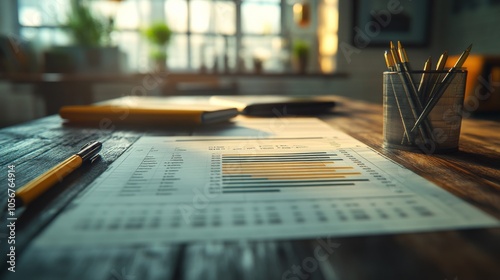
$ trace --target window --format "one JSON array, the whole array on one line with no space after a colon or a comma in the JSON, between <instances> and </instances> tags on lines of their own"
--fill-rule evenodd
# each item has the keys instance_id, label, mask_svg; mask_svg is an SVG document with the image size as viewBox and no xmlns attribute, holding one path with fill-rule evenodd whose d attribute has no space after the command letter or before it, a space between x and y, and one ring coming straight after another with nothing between
<instances>
[{"instance_id":1,"label":"window","mask_svg":"<svg viewBox=\"0 0 500 280\"><path fill-rule=\"evenodd\" d=\"M284 64L283 43L291 35L292 27L286 25L286 9L292 9L290 0L128 0L124 1L110 0L87 0L92 10L104 17L113 17L115 29L112 34L112 40L127 56L130 70L145 72L150 69L148 54L149 46L141 34L141 29L154 22L162 21L167 23L173 32L172 38L168 46L168 68L175 71L198 71L202 68L212 69L217 66L221 73L226 69L231 72L250 70L253 57L266 58L266 71L282 72L285 68ZM18 14L21 36L28 40L37 42L42 47L53 45L66 45L71 42L62 25L67 19L71 0L54 0L50 1L28 0L18 0ZM315 29L311 35L316 36ZM293 25L292 19L288 25Z\"/></svg>"}]
</instances>

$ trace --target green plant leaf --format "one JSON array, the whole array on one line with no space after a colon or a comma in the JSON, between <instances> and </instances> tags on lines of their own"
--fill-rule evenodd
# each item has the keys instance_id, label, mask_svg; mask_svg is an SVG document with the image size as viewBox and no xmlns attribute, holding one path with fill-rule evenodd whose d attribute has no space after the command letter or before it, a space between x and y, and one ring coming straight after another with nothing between
<instances>
[{"instance_id":1,"label":"green plant leaf","mask_svg":"<svg viewBox=\"0 0 500 280\"><path fill-rule=\"evenodd\" d=\"M92 13L92 12L88 6L80 1L76 0L71 0L71 8L66 25L67 29L72 37L74 42L79 45L86 46L101 46L110 41L109 37L112 30L112 20L106 20Z\"/></svg>"},{"instance_id":2,"label":"green plant leaf","mask_svg":"<svg viewBox=\"0 0 500 280\"><path fill-rule=\"evenodd\" d=\"M153 24L144 30L143 33L147 40L154 44L159 46L163 46L167 44L170 40L171 36L172 33L170 29L165 23L159 22Z\"/></svg>"},{"instance_id":3,"label":"green plant leaf","mask_svg":"<svg viewBox=\"0 0 500 280\"><path fill-rule=\"evenodd\" d=\"M309 54L310 47L308 42L301 40L297 40L296 42L295 40L293 47L293 52L296 57L307 55Z\"/></svg>"}]
</instances>

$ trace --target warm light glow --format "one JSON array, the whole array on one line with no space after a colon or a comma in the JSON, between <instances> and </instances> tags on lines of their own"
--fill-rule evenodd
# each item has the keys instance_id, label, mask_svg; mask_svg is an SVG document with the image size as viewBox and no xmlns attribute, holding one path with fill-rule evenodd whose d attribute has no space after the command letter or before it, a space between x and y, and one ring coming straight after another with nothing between
<instances>
[{"instance_id":1,"label":"warm light glow","mask_svg":"<svg viewBox=\"0 0 500 280\"><path fill-rule=\"evenodd\" d=\"M335 66L336 66L330 57L324 57L320 59L320 67L322 72L327 73L332 72L335 70Z\"/></svg>"},{"instance_id":2,"label":"warm light glow","mask_svg":"<svg viewBox=\"0 0 500 280\"><path fill-rule=\"evenodd\" d=\"M297 3L293 5L293 14L294 20L296 24L302 27L305 27L309 25L310 21L310 12L311 14L310 8L310 4L308 3Z\"/></svg>"},{"instance_id":3,"label":"warm light glow","mask_svg":"<svg viewBox=\"0 0 500 280\"><path fill-rule=\"evenodd\" d=\"M302 13L302 5L301 3L297 3L293 5L293 9L294 15L297 15Z\"/></svg>"},{"instance_id":4,"label":"warm light glow","mask_svg":"<svg viewBox=\"0 0 500 280\"><path fill-rule=\"evenodd\" d=\"M253 57L254 57L260 60L264 61L270 58L271 54L269 50L265 48L256 48L253 53Z\"/></svg>"},{"instance_id":5,"label":"warm light glow","mask_svg":"<svg viewBox=\"0 0 500 280\"><path fill-rule=\"evenodd\" d=\"M322 36L320 46L320 52L322 55L331 56L336 54L337 53L338 43L338 37L334 34L331 33L327 33Z\"/></svg>"},{"instance_id":6,"label":"warm light glow","mask_svg":"<svg viewBox=\"0 0 500 280\"><path fill-rule=\"evenodd\" d=\"M319 46L319 60L320 68L323 73L333 72L336 67L336 62L335 57L338 50L338 23L339 19L338 10L338 0L323 0L319 8L319 22L317 31Z\"/></svg>"},{"instance_id":7,"label":"warm light glow","mask_svg":"<svg viewBox=\"0 0 500 280\"><path fill-rule=\"evenodd\" d=\"M279 50L283 47L283 43L281 38L275 37L277 38L273 38L271 42L272 48L275 50Z\"/></svg>"},{"instance_id":8,"label":"warm light glow","mask_svg":"<svg viewBox=\"0 0 500 280\"><path fill-rule=\"evenodd\" d=\"M322 27L330 31L338 32L338 22L339 21L338 8L333 6L327 6L322 9L321 10L323 21Z\"/></svg>"}]
</instances>

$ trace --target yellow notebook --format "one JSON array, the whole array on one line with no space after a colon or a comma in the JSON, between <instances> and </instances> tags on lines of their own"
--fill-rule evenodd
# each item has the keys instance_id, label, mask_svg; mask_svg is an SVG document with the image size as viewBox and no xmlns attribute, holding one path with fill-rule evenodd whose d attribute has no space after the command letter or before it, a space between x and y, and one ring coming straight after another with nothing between
<instances>
[{"instance_id":1,"label":"yellow notebook","mask_svg":"<svg viewBox=\"0 0 500 280\"><path fill-rule=\"evenodd\" d=\"M125 97L101 104L84 106L65 106L60 109L59 113L62 118L74 123L99 123L111 121L116 124L143 124L194 125L198 125L226 121L238 115L238 109L225 106L216 106L207 104L185 103L187 102L176 104L172 98L152 97Z\"/></svg>"}]
</instances>

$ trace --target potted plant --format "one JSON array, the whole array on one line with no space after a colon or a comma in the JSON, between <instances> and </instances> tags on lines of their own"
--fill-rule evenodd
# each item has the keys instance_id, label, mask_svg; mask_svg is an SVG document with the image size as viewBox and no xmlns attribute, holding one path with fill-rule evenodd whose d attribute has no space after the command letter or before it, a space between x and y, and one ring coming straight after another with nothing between
<instances>
[{"instance_id":1,"label":"potted plant","mask_svg":"<svg viewBox=\"0 0 500 280\"><path fill-rule=\"evenodd\" d=\"M111 33L113 29L113 18L106 19L97 14L93 13L89 6L84 1L72 0L67 22L64 25L72 40L72 45L68 46L57 46L45 53L45 67L47 72L82 72L101 73L116 72L120 71L120 65L121 55L117 46L111 46Z\"/></svg>"},{"instance_id":2,"label":"potted plant","mask_svg":"<svg viewBox=\"0 0 500 280\"><path fill-rule=\"evenodd\" d=\"M110 34L113 28L113 23L112 19L106 20L94 14L86 4L81 1L76 0L72 0L70 13L68 16L68 21L66 22L66 26L75 44L88 47L97 47L111 44L110 43Z\"/></svg>"},{"instance_id":3,"label":"potted plant","mask_svg":"<svg viewBox=\"0 0 500 280\"><path fill-rule=\"evenodd\" d=\"M153 46L153 47L150 53L150 56L153 61L155 65L156 70L162 72L166 71L166 66L167 54L166 47L170 41L172 33L168 26L164 22L159 22L153 24L144 30L143 33L146 38Z\"/></svg>"},{"instance_id":4,"label":"potted plant","mask_svg":"<svg viewBox=\"0 0 500 280\"><path fill-rule=\"evenodd\" d=\"M310 49L309 45L306 41L300 40L295 41L295 42L293 46L293 54L296 65L299 73L304 74L306 71L307 66L309 58Z\"/></svg>"}]
</instances>

